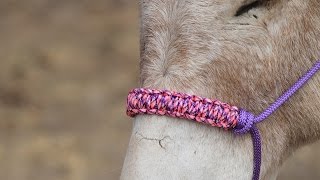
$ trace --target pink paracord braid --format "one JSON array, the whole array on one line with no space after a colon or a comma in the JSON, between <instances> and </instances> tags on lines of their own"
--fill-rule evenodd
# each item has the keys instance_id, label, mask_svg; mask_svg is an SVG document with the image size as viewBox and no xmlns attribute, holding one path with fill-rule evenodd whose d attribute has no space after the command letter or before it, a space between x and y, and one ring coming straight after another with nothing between
<instances>
[{"instance_id":1,"label":"pink paracord braid","mask_svg":"<svg viewBox=\"0 0 320 180\"><path fill-rule=\"evenodd\" d=\"M227 130L232 129L235 127L239 118L239 110L236 106L232 106L228 104L221 102L217 100L212 100L207 98L203 98L199 96L192 95L164 90L160 91L161 90L145 89L141 88L139 89L135 89L130 92L128 96L127 103L127 114L132 117L138 114L146 114L165 115L173 117L187 119L210 125L215 127L219 127Z\"/></svg>"}]
</instances>

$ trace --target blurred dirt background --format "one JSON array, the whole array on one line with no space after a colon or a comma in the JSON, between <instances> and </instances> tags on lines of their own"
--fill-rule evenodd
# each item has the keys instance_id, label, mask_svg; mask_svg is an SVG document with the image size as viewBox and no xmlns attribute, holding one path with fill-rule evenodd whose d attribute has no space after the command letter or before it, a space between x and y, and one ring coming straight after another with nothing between
<instances>
[{"instance_id":1,"label":"blurred dirt background","mask_svg":"<svg viewBox=\"0 0 320 180\"><path fill-rule=\"evenodd\" d=\"M130 119L125 116L124 110L127 91L138 84L139 45L138 12L137 0L0 0L0 7L0 180L109 180L118 179L125 154L131 129ZM316 144L312 147L307 147L288 162L279 179L320 179L320 156L318 152L320 145Z\"/></svg>"}]
</instances>

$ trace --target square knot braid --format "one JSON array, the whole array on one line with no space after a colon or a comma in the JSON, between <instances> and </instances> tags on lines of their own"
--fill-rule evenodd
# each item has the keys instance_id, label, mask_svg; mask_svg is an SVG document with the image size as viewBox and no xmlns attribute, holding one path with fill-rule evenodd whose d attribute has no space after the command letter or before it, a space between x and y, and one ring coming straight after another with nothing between
<instances>
[{"instance_id":1,"label":"square knot braid","mask_svg":"<svg viewBox=\"0 0 320 180\"><path fill-rule=\"evenodd\" d=\"M176 118L188 119L205 124L216 127L222 128L226 130L233 129L237 124L239 117L239 110L236 106L232 106L226 103L224 103L218 100L213 100L194 95L190 95L185 93L181 93L165 90L160 90L139 88L137 89L133 89L129 94L127 100L127 115L133 117L139 114L144 114L165 115Z\"/></svg>"}]
</instances>

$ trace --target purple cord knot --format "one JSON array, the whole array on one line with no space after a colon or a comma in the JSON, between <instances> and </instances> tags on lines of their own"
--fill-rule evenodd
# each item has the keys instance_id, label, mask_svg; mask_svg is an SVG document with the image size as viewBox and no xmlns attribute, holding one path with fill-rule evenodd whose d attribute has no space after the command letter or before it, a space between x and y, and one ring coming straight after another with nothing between
<instances>
[{"instance_id":1,"label":"purple cord knot","mask_svg":"<svg viewBox=\"0 0 320 180\"><path fill-rule=\"evenodd\" d=\"M240 109L239 114L239 119L237 125L234 129L234 133L238 135L240 135L245 134L250 132L251 135L253 140L253 147L254 159L253 176L252 180L259 180L261 163L261 150L262 152L261 145L261 139L260 134L258 128L254 125L259 122L261 122L259 120L260 116L255 117L254 114L251 113L243 109Z\"/></svg>"},{"instance_id":2,"label":"purple cord knot","mask_svg":"<svg viewBox=\"0 0 320 180\"><path fill-rule=\"evenodd\" d=\"M241 109L240 110L239 115L239 119L237 125L234 130L234 133L239 135L248 133L253 127L255 123L255 116L251 113L245 110Z\"/></svg>"}]
</instances>

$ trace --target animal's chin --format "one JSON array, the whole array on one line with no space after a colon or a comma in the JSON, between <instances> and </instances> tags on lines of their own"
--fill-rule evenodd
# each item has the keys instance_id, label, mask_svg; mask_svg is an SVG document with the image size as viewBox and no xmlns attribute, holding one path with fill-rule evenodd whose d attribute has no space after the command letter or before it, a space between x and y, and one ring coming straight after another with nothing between
<instances>
[{"instance_id":1,"label":"animal's chin","mask_svg":"<svg viewBox=\"0 0 320 180\"><path fill-rule=\"evenodd\" d=\"M183 177L187 179L202 179L205 177L213 177L225 179L233 179L237 177L247 177L249 180L252 172L247 170L252 168L252 147L250 137L246 138L238 138L239 146L235 146L234 136L229 132L202 125L189 121L165 117L145 115L146 116L138 116L135 120L132 136L130 142L129 148L123 170L122 179L137 179L148 177L148 179L179 179ZM229 168L236 169L235 171L229 172ZM247 150L242 148L247 146ZM224 160L221 161L222 156Z\"/></svg>"}]
</instances>

